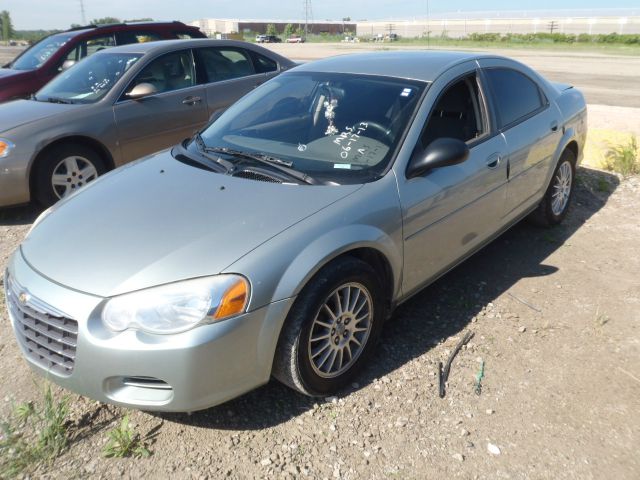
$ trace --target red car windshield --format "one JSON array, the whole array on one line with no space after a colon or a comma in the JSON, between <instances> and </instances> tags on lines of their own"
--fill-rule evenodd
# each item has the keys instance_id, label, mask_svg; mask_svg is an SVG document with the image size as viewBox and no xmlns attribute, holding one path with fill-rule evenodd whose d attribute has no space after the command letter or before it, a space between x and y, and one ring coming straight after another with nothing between
<instances>
[{"instance_id":1,"label":"red car windshield","mask_svg":"<svg viewBox=\"0 0 640 480\"><path fill-rule=\"evenodd\" d=\"M24 52L9 66L16 70L34 70L38 68L43 64L63 46L74 36L67 34L57 34L45 38Z\"/></svg>"}]
</instances>

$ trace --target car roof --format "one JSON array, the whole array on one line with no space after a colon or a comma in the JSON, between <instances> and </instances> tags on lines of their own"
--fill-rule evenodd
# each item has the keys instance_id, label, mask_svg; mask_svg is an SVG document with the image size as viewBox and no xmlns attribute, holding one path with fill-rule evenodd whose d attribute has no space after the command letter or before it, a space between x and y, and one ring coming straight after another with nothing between
<instances>
[{"instance_id":1,"label":"car roof","mask_svg":"<svg viewBox=\"0 0 640 480\"><path fill-rule=\"evenodd\" d=\"M347 73L386 76L432 82L442 73L457 64L482 58L489 55L467 52L462 52L423 50L414 50L412 51L389 51L342 55L302 64L294 69L296 71L325 72ZM490 56L496 58L495 54Z\"/></svg>"},{"instance_id":2,"label":"car roof","mask_svg":"<svg viewBox=\"0 0 640 480\"><path fill-rule=\"evenodd\" d=\"M173 40L163 40L148 42L129 44L110 48L97 53L135 53L140 54L169 52L181 48L191 48L211 46L232 46L242 48L249 48L256 49L253 44L246 42L231 40L201 39L177 39Z\"/></svg>"}]
</instances>

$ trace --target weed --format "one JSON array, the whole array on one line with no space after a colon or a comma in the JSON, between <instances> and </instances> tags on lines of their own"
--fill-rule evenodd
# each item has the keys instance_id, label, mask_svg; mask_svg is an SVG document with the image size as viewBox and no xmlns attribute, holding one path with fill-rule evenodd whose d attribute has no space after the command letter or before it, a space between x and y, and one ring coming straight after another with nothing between
<instances>
[{"instance_id":1,"label":"weed","mask_svg":"<svg viewBox=\"0 0 640 480\"><path fill-rule=\"evenodd\" d=\"M606 158L605 169L619 173L626 177L640 173L640 152L636 137L633 135L627 144L611 147L606 154Z\"/></svg>"},{"instance_id":2,"label":"weed","mask_svg":"<svg viewBox=\"0 0 640 480\"><path fill-rule=\"evenodd\" d=\"M129 421L129 417L127 414L121 421L120 425L109 432L109 440L103 452L106 457L117 457L119 458L132 456L137 458L150 456L151 452L147 447L146 442L146 438L142 438L140 434L135 432Z\"/></svg>"},{"instance_id":3,"label":"weed","mask_svg":"<svg viewBox=\"0 0 640 480\"><path fill-rule=\"evenodd\" d=\"M23 403L16 407L12 419L1 423L2 435L0 442L0 477L10 478L34 469L41 463L50 463L66 449L68 441L68 423L66 419L68 412L68 397L64 397L58 402L54 397L49 385L44 391L43 405L32 402Z\"/></svg>"}]
</instances>

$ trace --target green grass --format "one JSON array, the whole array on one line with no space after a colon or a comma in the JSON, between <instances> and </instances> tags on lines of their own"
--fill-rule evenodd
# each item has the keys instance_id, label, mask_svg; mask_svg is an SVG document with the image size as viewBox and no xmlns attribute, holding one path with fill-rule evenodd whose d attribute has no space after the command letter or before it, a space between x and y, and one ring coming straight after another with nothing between
<instances>
[{"instance_id":1,"label":"green grass","mask_svg":"<svg viewBox=\"0 0 640 480\"><path fill-rule=\"evenodd\" d=\"M141 435L134 430L130 423L128 414L121 421L120 425L112 430L108 434L109 438L108 442L103 451L105 457L114 457L118 458L127 457L134 457L138 458L151 456L151 452L147 447L146 438L141 437Z\"/></svg>"},{"instance_id":2,"label":"green grass","mask_svg":"<svg viewBox=\"0 0 640 480\"><path fill-rule=\"evenodd\" d=\"M23 474L27 474L42 464L49 464L66 449L68 444L68 396L63 397L60 401L55 399L49 385L43 392L43 398L41 403L29 402L20 404L14 411L12 418L1 423L2 435L0 442L0 478L11 478Z\"/></svg>"},{"instance_id":3,"label":"green grass","mask_svg":"<svg viewBox=\"0 0 640 480\"><path fill-rule=\"evenodd\" d=\"M606 162L604 166L606 170L620 173L624 178L633 175L640 174L640 152L636 137L632 136L627 144L611 147L606 154Z\"/></svg>"}]
</instances>

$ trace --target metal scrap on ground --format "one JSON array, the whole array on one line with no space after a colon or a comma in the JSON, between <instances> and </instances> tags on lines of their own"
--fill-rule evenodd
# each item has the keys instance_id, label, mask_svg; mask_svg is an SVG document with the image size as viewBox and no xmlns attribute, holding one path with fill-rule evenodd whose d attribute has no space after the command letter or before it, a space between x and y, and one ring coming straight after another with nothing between
<instances>
[{"instance_id":1,"label":"metal scrap on ground","mask_svg":"<svg viewBox=\"0 0 640 480\"><path fill-rule=\"evenodd\" d=\"M463 346L469 342L475 333L469 330L456 346L450 355L448 359L443 370L442 363L443 362L439 362L439 392L440 398L444 398L446 393L445 390L445 385L448 379L449 374L452 362L455 357Z\"/></svg>"}]
</instances>

